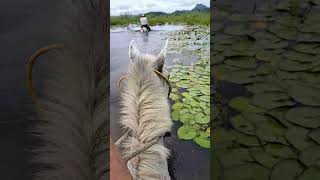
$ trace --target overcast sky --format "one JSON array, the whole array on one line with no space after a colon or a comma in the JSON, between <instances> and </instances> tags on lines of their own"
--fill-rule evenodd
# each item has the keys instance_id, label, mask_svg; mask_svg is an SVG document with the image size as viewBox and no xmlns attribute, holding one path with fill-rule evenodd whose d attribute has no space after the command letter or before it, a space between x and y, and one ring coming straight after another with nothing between
<instances>
[{"instance_id":1,"label":"overcast sky","mask_svg":"<svg viewBox=\"0 0 320 180\"><path fill-rule=\"evenodd\" d=\"M208 7L210 7L210 0L111 0L110 3L110 11L111 15L120 15L125 13L134 14L134 15L142 13L146 13L152 11L159 11L169 13L173 12L176 10L189 10L193 8L196 4L201 3L207 6Z\"/></svg>"}]
</instances>

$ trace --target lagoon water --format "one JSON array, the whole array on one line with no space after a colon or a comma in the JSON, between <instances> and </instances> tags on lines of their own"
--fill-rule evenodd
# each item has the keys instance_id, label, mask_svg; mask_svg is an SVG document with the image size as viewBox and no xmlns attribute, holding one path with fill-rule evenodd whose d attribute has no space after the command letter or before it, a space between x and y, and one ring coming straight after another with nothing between
<instances>
[{"instance_id":1,"label":"lagoon water","mask_svg":"<svg viewBox=\"0 0 320 180\"><path fill-rule=\"evenodd\" d=\"M140 28L136 26L132 26L128 29L123 27L113 28L110 31L110 120L111 118L110 127L111 137L115 140L121 136L121 130L118 123L119 119L119 108L118 81L121 76L126 75L129 61L128 56L128 50L130 41L135 40L141 52L150 53L156 55L164 45L168 32L173 31L181 30L184 26L176 25L165 25L163 26L152 26L152 31L143 33L134 31ZM182 125L176 122L169 136L166 136L164 140L166 145L171 151L172 155L169 161L169 169L172 179L197 180L199 179L204 180L209 179L210 173L210 159L209 150L200 147L192 141L185 141L177 139L176 130ZM175 58L182 59L184 64L189 64L197 59L187 54L168 54L167 56L166 65L172 65Z\"/></svg>"}]
</instances>

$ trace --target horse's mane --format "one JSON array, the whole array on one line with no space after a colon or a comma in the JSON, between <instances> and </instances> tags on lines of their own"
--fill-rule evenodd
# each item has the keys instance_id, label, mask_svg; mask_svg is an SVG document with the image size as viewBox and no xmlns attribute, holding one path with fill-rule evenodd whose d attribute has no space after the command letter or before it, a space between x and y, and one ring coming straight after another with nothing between
<instances>
[{"instance_id":1,"label":"horse's mane","mask_svg":"<svg viewBox=\"0 0 320 180\"><path fill-rule=\"evenodd\" d=\"M66 45L64 49L57 51L50 51L38 59L39 63L36 68L35 77L46 76L39 81L38 85L35 89L39 97L37 101L37 107L39 107L35 123L35 127L32 128L31 132L36 138L38 145L33 148L33 156L32 160L34 165L33 179L46 180L51 180L55 179L64 180L105 180L109 176L108 157L109 139L108 135L109 129L109 115L107 107L107 68L106 54L107 44L105 28L106 12L107 10L103 1L97 1L94 7L90 1L67 1L68 6L65 7L68 14L63 14L65 26L61 26L61 33L59 37L66 37L60 42Z\"/></svg>"},{"instance_id":2,"label":"horse's mane","mask_svg":"<svg viewBox=\"0 0 320 180\"><path fill-rule=\"evenodd\" d=\"M133 62L129 70L126 88L122 96L122 107L121 111L122 115L120 123L126 129L133 135L124 143L125 154L129 154L135 151L140 147L142 143L148 143L157 137L161 137L171 129L172 123L170 116L170 108L168 103L167 94L162 82L153 71L152 61L150 55L142 55L139 60ZM129 162L135 171L133 176L137 178L138 177L142 179L159 179L159 177L154 177L154 175L162 176L168 171L166 162L169 154L169 151L161 142L150 147L150 148L134 158Z\"/></svg>"}]
</instances>

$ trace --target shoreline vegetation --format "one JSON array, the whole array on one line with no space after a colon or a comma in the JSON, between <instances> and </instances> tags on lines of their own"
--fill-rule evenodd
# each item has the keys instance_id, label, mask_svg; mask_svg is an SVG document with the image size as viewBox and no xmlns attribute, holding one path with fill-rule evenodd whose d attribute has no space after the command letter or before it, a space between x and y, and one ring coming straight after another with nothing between
<instances>
[{"instance_id":1,"label":"shoreline vegetation","mask_svg":"<svg viewBox=\"0 0 320 180\"><path fill-rule=\"evenodd\" d=\"M144 15L148 18L149 24L150 26L168 24L175 24L196 25L209 25L210 23L210 12L184 12L186 13L174 14L162 14L158 15L152 14L146 14ZM110 16L111 26L126 26L130 24L135 24L139 23L139 15L124 15L120 16Z\"/></svg>"}]
</instances>

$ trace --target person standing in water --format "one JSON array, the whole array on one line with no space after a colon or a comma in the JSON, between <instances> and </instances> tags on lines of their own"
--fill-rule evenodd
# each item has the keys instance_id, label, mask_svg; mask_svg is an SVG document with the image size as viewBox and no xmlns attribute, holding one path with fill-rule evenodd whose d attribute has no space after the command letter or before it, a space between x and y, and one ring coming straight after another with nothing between
<instances>
[{"instance_id":1,"label":"person standing in water","mask_svg":"<svg viewBox=\"0 0 320 180\"><path fill-rule=\"evenodd\" d=\"M145 15L143 13L140 18L141 28L141 32L143 32L143 27L144 27L149 31L151 31L151 29L148 25L148 21L147 17L143 16Z\"/></svg>"}]
</instances>

